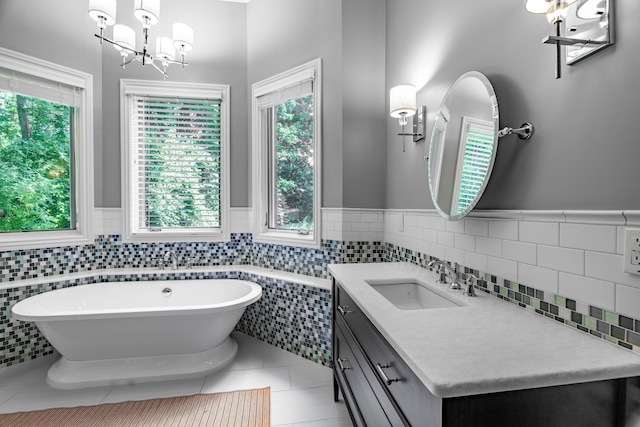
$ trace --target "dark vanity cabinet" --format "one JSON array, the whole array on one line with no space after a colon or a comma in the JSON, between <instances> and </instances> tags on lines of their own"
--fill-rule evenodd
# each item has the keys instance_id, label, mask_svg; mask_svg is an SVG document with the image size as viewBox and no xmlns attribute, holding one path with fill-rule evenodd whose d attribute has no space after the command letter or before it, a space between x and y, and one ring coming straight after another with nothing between
<instances>
[{"instance_id":1,"label":"dark vanity cabinet","mask_svg":"<svg viewBox=\"0 0 640 427\"><path fill-rule=\"evenodd\" d=\"M333 285L333 344L334 400L338 400L341 391L355 426L377 427L381 426L460 427L533 426L592 427L626 426L636 410L640 391L637 378L608 380L541 388L448 398L440 398L431 393L379 332L334 278Z\"/></svg>"}]
</instances>

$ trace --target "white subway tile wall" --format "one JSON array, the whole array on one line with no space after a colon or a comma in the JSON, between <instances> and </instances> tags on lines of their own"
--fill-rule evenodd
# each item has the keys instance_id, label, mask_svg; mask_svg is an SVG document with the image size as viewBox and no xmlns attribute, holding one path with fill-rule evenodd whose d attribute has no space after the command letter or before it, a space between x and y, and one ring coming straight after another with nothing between
<instances>
[{"instance_id":1,"label":"white subway tile wall","mask_svg":"<svg viewBox=\"0 0 640 427\"><path fill-rule=\"evenodd\" d=\"M550 292L634 318L640 318L640 276L623 272L624 229L629 217L635 220L628 227L640 226L639 214L634 211L502 211L498 212L480 211L477 217L468 217L459 221L447 222L434 211L385 210L384 219L384 242L450 261L538 289ZM400 231L397 226L402 215L406 223L415 225Z\"/></svg>"},{"instance_id":2,"label":"white subway tile wall","mask_svg":"<svg viewBox=\"0 0 640 427\"><path fill-rule=\"evenodd\" d=\"M384 227L384 215L381 210L359 209L324 208L322 211L322 237L324 240L347 241L356 241L381 242L383 237Z\"/></svg>"}]
</instances>

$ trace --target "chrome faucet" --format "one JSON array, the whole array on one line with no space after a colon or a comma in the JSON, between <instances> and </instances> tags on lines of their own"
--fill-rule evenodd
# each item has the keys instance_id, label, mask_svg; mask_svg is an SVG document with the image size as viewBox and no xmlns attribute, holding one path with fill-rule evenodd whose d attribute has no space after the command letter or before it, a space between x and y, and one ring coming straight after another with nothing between
<instances>
[{"instance_id":1,"label":"chrome faucet","mask_svg":"<svg viewBox=\"0 0 640 427\"><path fill-rule=\"evenodd\" d=\"M457 262L452 268L447 262L437 259L435 259L430 262L427 265L428 268L437 268L436 272L440 275L436 283L443 284L447 284L446 277L448 272L450 276L452 281L450 285L450 289L457 290L463 289L462 288L459 282L459 278L458 274L456 270L457 266Z\"/></svg>"},{"instance_id":2,"label":"chrome faucet","mask_svg":"<svg viewBox=\"0 0 640 427\"><path fill-rule=\"evenodd\" d=\"M477 285L478 281L478 278L473 274L469 273L466 278L465 285L465 289L463 293L464 296L473 297L477 296L476 295L474 284Z\"/></svg>"},{"instance_id":3,"label":"chrome faucet","mask_svg":"<svg viewBox=\"0 0 640 427\"><path fill-rule=\"evenodd\" d=\"M171 269L175 271L178 267L178 262L177 255L171 250L169 250L165 252L164 257L164 262L171 261Z\"/></svg>"}]
</instances>

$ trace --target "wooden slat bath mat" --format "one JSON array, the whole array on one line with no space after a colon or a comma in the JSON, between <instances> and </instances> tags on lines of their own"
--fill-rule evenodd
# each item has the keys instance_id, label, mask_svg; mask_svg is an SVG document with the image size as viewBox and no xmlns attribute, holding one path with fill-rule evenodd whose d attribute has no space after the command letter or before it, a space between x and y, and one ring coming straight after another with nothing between
<instances>
[{"instance_id":1,"label":"wooden slat bath mat","mask_svg":"<svg viewBox=\"0 0 640 427\"><path fill-rule=\"evenodd\" d=\"M0 427L114 427L118 426L137 427L211 426L230 427L268 427L270 423L270 388L248 390L211 394L203 394L179 397L127 402L70 408L60 408L0 415Z\"/></svg>"}]
</instances>

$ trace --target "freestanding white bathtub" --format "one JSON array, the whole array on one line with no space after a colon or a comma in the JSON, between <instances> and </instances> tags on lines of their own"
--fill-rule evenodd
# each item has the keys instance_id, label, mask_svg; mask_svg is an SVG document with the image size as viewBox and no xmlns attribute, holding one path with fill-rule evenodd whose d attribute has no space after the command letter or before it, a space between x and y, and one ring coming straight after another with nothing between
<instances>
[{"instance_id":1,"label":"freestanding white bathtub","mask_svg":"<svg viewBox=\"0 0 640 427\"><path fill-rule=\"evenodd\" d=\"M76 286L39 294L19 302L12 309L13 318L34 322L45 337L62 356L49 370L47 381L54 388L69 389L109 385L126 384L203 376L222 368L234 358L237 352L237 344L230 336L246 307L259 299L263 289L253 282L231 279L113 282Z\"/></svg>"}]
</instances>

